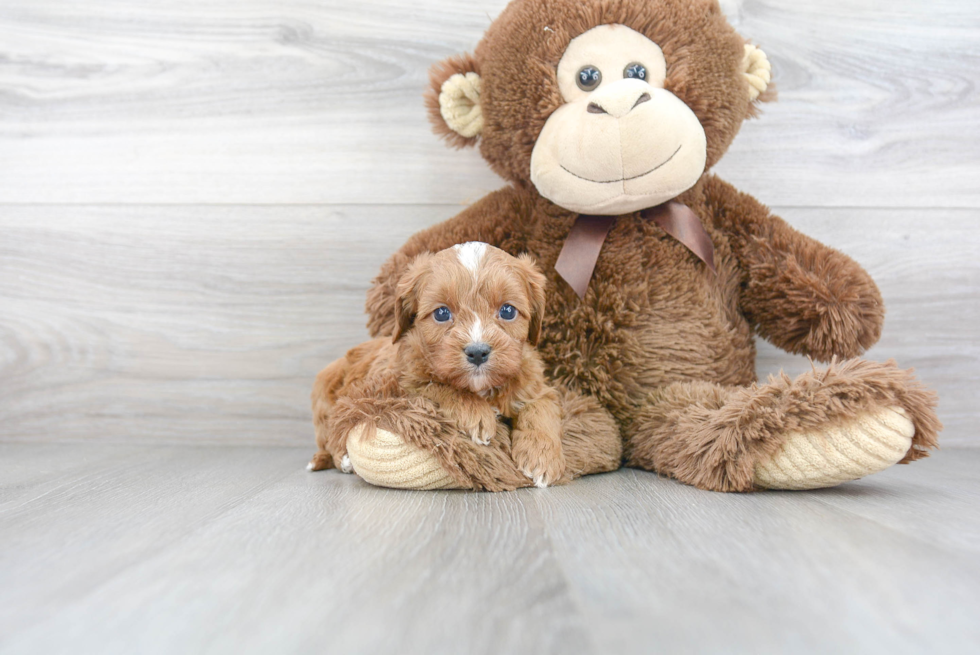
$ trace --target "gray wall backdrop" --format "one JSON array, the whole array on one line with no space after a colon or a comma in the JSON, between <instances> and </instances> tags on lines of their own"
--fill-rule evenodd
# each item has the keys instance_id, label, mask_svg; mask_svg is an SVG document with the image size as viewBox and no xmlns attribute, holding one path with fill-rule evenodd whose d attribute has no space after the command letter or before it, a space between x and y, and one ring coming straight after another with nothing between
<instances>
[{"instance_id":1,"label":"gray wall backdrop","mask_svg":"<svg viewBox=\"0 0 980 655\"><path fill-rule=\"evenodd\" d=\"M502 185L473 151L451 152L430 133L421 100L430 64L448 55L471 49L505 0L157 0L0 0L0 440L265 444L312 444L307 398L317 369L365 337L362 297L379 264L413 232L457 213L461 207ZM723 4L736 28L767 50L781 98L745 128L716 171L809 234L852 255L877 277L889 309L884 336L868 357L896 359L940 391L945 445L978 445L980 339L980 12L974 0L821 0L728 1ZM803 371L810 363L761 344L758 372Z\"/></svg>"}]
</instances>

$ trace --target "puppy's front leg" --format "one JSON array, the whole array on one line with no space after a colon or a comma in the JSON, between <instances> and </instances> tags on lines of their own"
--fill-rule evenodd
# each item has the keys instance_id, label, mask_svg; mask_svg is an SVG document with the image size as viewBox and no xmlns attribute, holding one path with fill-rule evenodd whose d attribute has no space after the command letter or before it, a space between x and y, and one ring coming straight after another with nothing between
<instances>
[{"instance_id":1,"label":"puppy's front leg","mask_svg":"<svg viewBox=\"0 0 980 655\"><path fill-rule=\"evenodd\" d=\"M515 418L514 427L512 434L512 456L519 469L526 475L533 480L536 486L542 488L556 483L563 477L565 465L561 442L561 419L557 393L549 388L544 394L534 400L526 402Z\"/></svg>"},{"instance_id":2,"label":"puppy's front leg","mask_svg":"<svg viewBox=\"0 0 980 655\"><path fill-rule=\"evenodd\" d=\"M467 433L474 442L480 445L487 445L496 434L497 428L497 415L493 407L483 399L469 392L459 390L446 385L433 383L426 386L422 391L422 395L438 403L444 415L456 421L462 430Z\"/></svg>"}]
</instances>

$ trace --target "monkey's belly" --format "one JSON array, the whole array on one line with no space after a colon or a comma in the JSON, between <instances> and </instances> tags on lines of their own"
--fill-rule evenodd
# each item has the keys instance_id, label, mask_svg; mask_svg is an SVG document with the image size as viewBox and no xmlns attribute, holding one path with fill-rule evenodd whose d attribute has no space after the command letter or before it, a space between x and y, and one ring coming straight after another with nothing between
<instances>
[{"instance_id":1,"label":"monkey's belly","mask_svg":"<svg viewBox=\"0 0 980 655\"><path fill-rule=\"evenodd\" d=\"M598 307L561 307L553 316L560 317L546 323L541 350L550 374L555 382L596 397L619 418L626 416L653 390L675 382L699 380L728 385L743 385L755 381L755 347L749 324L717 290L724 285L698 284L702 277L688 276L686 285L659 293L649 279L624 282L623 289L655 289L644 296L623 294L618 298L604 298ZM556 303L565 304L566 298L556 299Z\"/></svg>"}]
</instances>

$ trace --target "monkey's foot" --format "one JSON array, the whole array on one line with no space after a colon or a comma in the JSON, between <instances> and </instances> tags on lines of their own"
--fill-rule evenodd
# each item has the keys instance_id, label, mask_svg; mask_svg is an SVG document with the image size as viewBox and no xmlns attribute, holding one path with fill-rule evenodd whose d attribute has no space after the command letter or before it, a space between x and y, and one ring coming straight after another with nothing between
<instances>
[{"instance_id":1,"label":"monkey's foot","mask_svg":"<svg viewBox=\"0 0 980 655\"><path fill-rule=\"evenodd\" d=\"M907 412L898 406L865 412L835 427L789 434L785 442L772 458L756 465L754 472L754 481L757 486L766 488L800 490L829 487L881 471L902 460L911 447L915 427Z\"/></svg>"},{"instance_id":2,"label":"monkey's foot","mask_svg":"<svg viewBox=\"0 0 980 655\"><path fill-rule=\"evenodd\" d=\"M372 439L364 436L364 425L359 425L352 430L347 441L348 454L354 472L369 483L377 486L402 489L431 490L461 488L434 454L408 443L395 433L379 428L375 429Z\"/></svg>"}]
</instances>

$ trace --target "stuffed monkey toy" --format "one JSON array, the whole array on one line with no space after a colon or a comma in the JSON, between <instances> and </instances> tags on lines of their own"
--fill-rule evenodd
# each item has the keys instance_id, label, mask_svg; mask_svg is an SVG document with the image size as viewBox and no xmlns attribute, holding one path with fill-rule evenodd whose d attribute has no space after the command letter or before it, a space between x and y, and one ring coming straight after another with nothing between
<instances>
[{"instance_id":1,"label":"stuffed monkey toy","mask_svg":"<svg viewBox=\"0 0 980 655\"><path fill-rule=\"evenodd\" d=\"M492 24L473 54L451 58L433 67L427 105L437 133L454 147L478 146L486 162L510 184L478 201L452 219L418 233L385 263L368 296L369 329L374 336L392 334L398 301L395 285L415 255L470 241L484 241L515 255L528 252L548 275L546 312L539 347L550 382L561 392L566 479L625 466L646 469L707 490L808 489L832 486L924 457L937 443L936 399L907 370L858 358L880 337L884 314L882 298L870 276L850 258L792 229L760 202L711 174L746 119L756 115L759 103L773 99L768 58L731 28L716 0L514 0ZM344 434L331 457L375 485L408 488L514 489L532 483L512 463L506 439L481 447L438 417L438 408L369 385L350 397L330 399L332 428ZM754 335L830 366L790 379L783 374L756 382ZM326 421L327 399L314 390L314 412Z\"/></svg>"}]
</instances>

